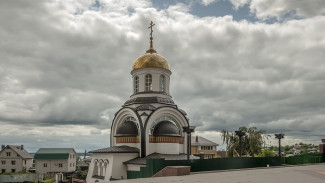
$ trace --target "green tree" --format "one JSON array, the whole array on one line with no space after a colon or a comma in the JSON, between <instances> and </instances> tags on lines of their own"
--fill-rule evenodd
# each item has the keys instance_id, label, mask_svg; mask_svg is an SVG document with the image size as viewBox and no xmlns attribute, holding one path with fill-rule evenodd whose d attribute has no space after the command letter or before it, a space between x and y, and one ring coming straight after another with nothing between
<instances>
[{"instance_id":1,"label":"green tree","mask_svg":"<svg viewBox=\"0 0 325 183\"><path fill-rule=\"evenodd\" d=\"M251 156L253 157L261 152L262 147L269 135L266 135L264 130L259 130L255 127L245 128L247 127L240 127L238 130L245 132L245 134L242 138L242 152L244 152L247 156ZM223 143L227 145L226 146L228 152L228 156L232 157L237 156L238 158L239 154L239 151L240 147L239 142L239 138L234 132L230 132L222 129L221 133L221 137L223 141Z\"/></svg>"},{"instance_id":2,"label":"green tree","mask_svg":"<svg viewBox=\"0 0 325 183\"><path fill-rule=\"evenodd\" d=\"M266 149L262 149L262 150L258 155L258 157L274 157L276 154L271 150Z\"/></svg>"}]
</instances>

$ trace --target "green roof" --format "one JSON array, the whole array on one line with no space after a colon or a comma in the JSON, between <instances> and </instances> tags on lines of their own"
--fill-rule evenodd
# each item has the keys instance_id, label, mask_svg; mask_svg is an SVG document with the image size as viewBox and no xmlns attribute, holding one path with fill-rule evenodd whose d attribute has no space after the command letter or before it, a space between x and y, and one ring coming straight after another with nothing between
<instances>
[{"instance_id":1,"label":"green roof","mask_svg":"<svg viewBox=\"0 0 325 183\"><path fill-rule=\"evenodd\" d=\"M69 153L75 150L72 148L41 148L35 153L34 158L35 159L68 159L69 157Z\"/></svg>"}]
</instances>

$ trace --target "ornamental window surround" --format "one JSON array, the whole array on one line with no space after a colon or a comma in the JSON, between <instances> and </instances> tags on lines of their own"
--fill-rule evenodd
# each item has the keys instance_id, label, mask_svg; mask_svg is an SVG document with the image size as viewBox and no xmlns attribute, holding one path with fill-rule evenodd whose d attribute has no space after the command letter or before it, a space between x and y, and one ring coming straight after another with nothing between
<instances>
[{"instance_id":1,"label":"ornamental window surround","mask_svg":"<svg viewBox=\"0 0 325 183\"><path fill-rule=\"evenodd\" d=\"M134 81L134 92L137 93L139 92L139 77L137 76L135 76Z\"/></svg>"},{"instance_id":2,"label":"ornamental window surround","mask_svg":"<svg viewBox=\"0 0 325 183\"><path fill-rule=\"evenodd\" d=\"M160 75L160 86L159 84L160 88L160 91L165 92L165 76L164 75Z\"/></svg>"},{"instance_id":3,"label":"ornamental window surround","mask_svg":"<svg viewBox=\"0 0 325 183\"><path fill-rule=\"evenodd\" d=\"M145 90L148 91L152 91L152 75L151 74L147 74L145 77Z\"/></svg>"}]
</instances>

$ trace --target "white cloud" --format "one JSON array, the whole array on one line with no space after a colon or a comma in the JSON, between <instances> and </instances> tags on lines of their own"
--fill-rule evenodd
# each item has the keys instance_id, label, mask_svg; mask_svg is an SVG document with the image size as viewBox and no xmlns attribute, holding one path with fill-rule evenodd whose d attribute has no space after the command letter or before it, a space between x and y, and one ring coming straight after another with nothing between
<instances>
[{"instance_id":1,"label":"white cloud","mask_svg":"<svg viewBox=\"0 0 325 183\"><path fill-rule=\"evenodd\" d=\"M211 5L210 4L215 2L219 0L202 0L201 3L205 6Z\"/></svg>"},{"instance_id":2,"label":"white cloud","mask_svg":"<svg viewBox=\"0 0 325 183\"><path fill-rule=\"evenodd\" d=\"M325 13L325 1L321 0L314 0L310 1L302 0L271 0L273 1L267 0L229 0L234 6L236 10L237 9L247 4L249 4L250 11L259 19L266 20L264 19L275 18L279 20L285 19L300 18L305 18L317 16Z\"/></svg>"},{"instance_id":3,"label":"white cloud","mask_svg":"<svg viewBox=\"0 0 325 183\"><path fill-rule=\"evenodd\" d=\"M238 9L238 8L242 7L250 2L252 0L229 0L234 6L237 11Z\"/></svg>"}]
</instances>

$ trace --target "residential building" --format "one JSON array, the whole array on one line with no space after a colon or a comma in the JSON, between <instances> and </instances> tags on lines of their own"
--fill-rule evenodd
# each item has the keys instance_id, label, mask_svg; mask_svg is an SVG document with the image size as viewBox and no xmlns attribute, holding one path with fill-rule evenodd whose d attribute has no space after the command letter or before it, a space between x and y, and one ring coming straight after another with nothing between
<instances>
[{"instance_id":1,"label":"residential building","mask_svg":"<svg viewBox=\"0 0 325 183\"><path fill-rule=\"evenodd\" d=\"M200 136L193 136L195 137L191 137L191 154L198 156L203 156L205 160L206 159L215 158L217 157L217 148L218 144Z\"/></svg>"},{"instance_id":2,"label":"residential building","mask_svg":"<svg viewBox=\"0 0 325 183\"><path fill-rule=\"evenodd\" d=\"M77 155L74 149L72 148L40 148L36 153L34 157L35 161L36 174L37 173L43 174L50 173L57 173L72 172L76 170Z\"/></svg>"},{"instance_id":3,"label":"residential building","mask_svg":"<svg viewBox=\"0 0 325 183\"><path fill-rule=\"evenodd\" d=\"M32 166L33 162L33 157L25 150L23 145L18 146L14 145L2 145L0 155L0 173L7 173L12 172L10 173L20 172L24 169L28 171Z\"/></svg>"}]
</instances>

